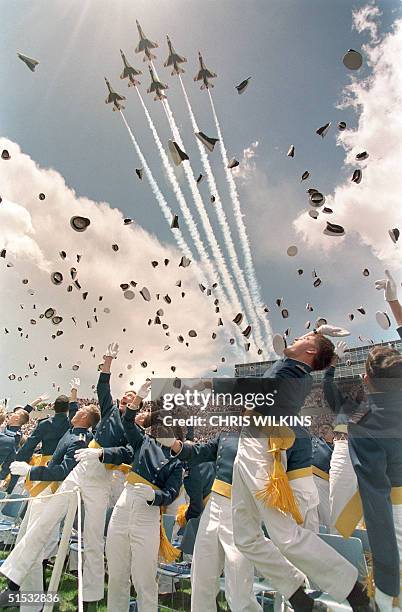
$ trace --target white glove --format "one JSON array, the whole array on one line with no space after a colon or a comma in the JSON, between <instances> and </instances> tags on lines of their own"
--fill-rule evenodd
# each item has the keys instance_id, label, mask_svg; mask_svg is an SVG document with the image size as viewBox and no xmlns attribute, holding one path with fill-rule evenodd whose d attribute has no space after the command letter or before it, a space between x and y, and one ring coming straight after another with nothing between
<instances>
[{"instance_id":1,"label":"white glove","mask_svg":"<svg viewBox=\"0 0 402 612\"><path fill-rule=\"evenodd\" d=\"M91 461L99 460L103 453L103 449L91 448L82 448L75 451L74 458L77 462L88 460Z\"/></svg>"},{"instance_id":2,"label":"white glove","mask_svg":"<svg viewBox=\"0 0 402 612\"><path fill-rule=\"evenodd\" d=\"M324 335L332 337L342 337L350 335L350 332L345 329L331 325L327 324L319 326L316 330L316 332L321 334Z\"/></svg>"},{"instance_id":3,"label":"white glove","mask_svg":"<svg viewBox=\"0 0 402 612\"><path fill-rule=\"evenodd\" d=\"M339 360L343 360L345 353L350 349L345 341L339 341L336 345L335 351L334 351L337 356Z\"/></svg>"},{"instance_id":4,"label":"white glove","mask_svg":"<svg viewBox=\"0 0 402 612\"><path fill-rule=\"evenodd\" d=\"M389 302L397 300L397 290L396 283L389 271L385 269L385 273L388 278L375 281L375 286L377 290L384 289L384 297L385 301Z\"/></svg>"},{"instance_id":5,"label":"white glove","mask_svg":"<svg viewBox=\"0 0 402 612\"><path fill-rule=\"evenodd\" d=\"M73 389L78 389L80 385L80 380L77 376L76 378L72 378L70 382L70 388Z\"/></svg>"},{"instance_id":6,"label":"white glove","mask_svg":"<svg viewBox=\"0 0 402 612\"><path fill-rule=\"evenodd\" d=\"M146 398L150 390L151 386L151 382L150 380L146 380L137 392L137 397L142 398L140 399L144 399Z\"/></svg>"},{"instance_id":7,"label":"white glove","mask_svg":"<svg viewBox=\"0 0 402 612\"><path fill-rule=\"evenodd\" d=\"M135 495L141 496L146 502L150 502L154 501L155 497L155 492L152 488L151 486L144 484L140 483L136 483L135 485L134 483L134 489Z\"/></svg>"},{"instance_id":8,"label":"white glove","mask_svg":"<svg viewBox=\"0 0 402 612\"><path fill-rule=\"evenodd\" d=\"M156 440L163 446L170 448L172 448L176 440L176 438L172 437L157 437Z\"/></svg>"},{"instance_id":9,"label":"white glove","mask_svg":"<svg viewBox=\"0 0 402 612\"><path fill-rule=\"evenodd\" d=\"M104 356L105 357L112 357L114 360L117 356L119 351L119 347L118 343L112 343L108 345L107 350Z\"/></svg>"},{"instance_id":10,"label":"white glove","mask_svg":"<svg viewBox=\"0 0 402 612\"><path fill-rule=\"evenodd\" d=\"M12 475L25 476L30 472L31 466L27 463L23 461L13 461L10 465L10 471Z\"/></svg>"}]
</instances>

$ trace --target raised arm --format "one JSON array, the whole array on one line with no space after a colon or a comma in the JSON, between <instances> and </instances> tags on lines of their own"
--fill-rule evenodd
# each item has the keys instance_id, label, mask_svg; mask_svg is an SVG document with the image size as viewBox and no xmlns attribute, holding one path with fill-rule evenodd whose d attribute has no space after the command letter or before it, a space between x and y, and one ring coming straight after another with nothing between
<instances>
[{"instance_id":1,"label":"raised arm","mask_svg":"<svg viewBox=\"0 0 402 612\"><path fill-rule=\"evenodd\" d=\"M135 418L137 410L139 409L142 402L148 394L150 389L151 381L146 381L139 389L131 405L128 405L125 412L122 420L125 433L128 441L134 451L142 443L145 436L145 431L135 423Z\"/></svg>"},{"instance_id":2,"label":"raised arm","mask_svg":"<svg viewBox=\"0 0 402 612\"><path fill-rule=\"evenodd\" d=\"M219 433L215 438L207 442L194 444L187 441L182 444L181 450L177 454L174 447L172 447L172 452L176 454L180 460L186 462L192 466L198 465L204 462L212 461L216 461L219 443Z\"/></svg>"},{"instance_id":3,"label":"raised arm","mask_svg":"<svg viewBox=\"0 0 402 612\"><path fill-rule=\"evenodd\" d=\"M391 274L388 270L385 269L386 279L382 279L375 282L375 286L377 290L384 290L384 299L388 302L395 319L396 323L398 327L397 330L402 339L402 306L398 299L397 292L397 286L395 281Z\"/></svg>"},{"instance_id":4,"label":"raised arm","mask_svg":"<svg viewBox=\"0 0 402 612\"><path fill-rule=\"evenodd\" d=\"M77 398L78 393L78 389L80 385L80 380L77 376L70 381L70 389L71 387L69 402L69 417L70 425L73 418L77 412L79 408L78 397Z\"/></svg>"},{"instance_id":5,"label":"raised arm","mask_svg":"<svg viewBox=\"0 0 402 612\"><path fill-rule=\"evenodd\" d=\"M48 429L48 422L43 421L38 423L25 442L16 454L15 460L29 462L33 455L36 448L42 441L44 437L45 433Z\"/></svg>"},{"instance_id":6,"label":"raised arm","mask_svg":"<svg viewBox=\"0 0 402 612\"><path fill-rule=\"evenodd\" d=\"M97 385L97 392L101 414L101 418L103 418L113 409L113 401L110 388L110 384L111 364L113 359L117 358L119 348L118 343L110 343L104 356L104 361Z\"/></svg>"},{"instance_id":7,"label":"raised arm","mask_svg":"<svg viewBox=\"0 0 402 612\"><path fill-rule=\"evenodd\" d=\"M61 463L57 464L51 460L47 466L35 466L30 469L28 480L35 481L60 481L64 480L77 464L77 462L74 456L75 452L80 449L86 448L87 444L86 438L81 440L77 439L71 444L67 450Z\"/></svg>"}]
</instances>

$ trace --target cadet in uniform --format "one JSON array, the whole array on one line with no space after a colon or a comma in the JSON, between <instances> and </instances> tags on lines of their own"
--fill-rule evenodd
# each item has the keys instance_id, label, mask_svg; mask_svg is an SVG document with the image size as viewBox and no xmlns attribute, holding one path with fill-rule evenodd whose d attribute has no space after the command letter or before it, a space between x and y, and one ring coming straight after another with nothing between
<instances>
[{"instance_id":1,"label":"cadet in uniform","mask_svg":"<svg viewBox=\"0 0 402 612\"><path fill-rule=\"evenodd\" d=\"M312 441L312 467L314 481L318 491L319 496L318 513L319 524L330 528L330 522L329 480L330 480L329 472L331 459L333 451L333 446L332 442L333 438L332 428L328 425L320 426L320 436L313 436Z\"/></svg>"},{"instance_id":2,"label":"cadet in uniform","mask_svg":"<svg viewBox=\"0 0 402 612\"><path fill-rule=\"evenodd\" d=\"M161 527L161 508L170 505L178 495L182 484L182 466L178 459L170 455L169 448L147 434L135 423L136 412L149 391L150 383L148 380L138 391L133 403L127 407L123 420L124 429L134 454L131 470L128 474L125 487L113 511L109 525L106 544L106 554L108 566L108 612L127 612L130 592L130 576L137 594L137 603L139 612L156 612L158 608L158 586L156 580L158 552L169 562L177 557L178 553L167 540Z\"/></svg>"},{"instance_id":3,"label":"cadet in uniform","mask_svg":"<svg viewBox=\"0 0 402 612\"><path fill-rule=\"evenodd\" d=\"M398 602L392 599L400 597L401 590L402 550L402 423L401 416L402 394L402 357L395 348L377 347L370 352L366 362L366 373L363 379L369 390L367 413L349 424L349 444L352 463L356 472L361 502L355 498L348 511L353 514L350 518L346 513L340 517L337 526L342 533L343 527L348 526L345 535L350 535L359 516L363 510L373 561L376 602L382 612L391 612L393 605L397 606ZM402 307L397 298L396 284L390 273L386 271L387 279L376 282L376 288L385 290L385 299L389 304L396 319L398 335L402 338ZM347 525L349 518L354 519Z\"/></svg>"},{"instance_id":4,"label":"cadet in uniform","mask_svg":"<svg viewBox=\"0 0 402 612\"><path fill-rule=\"evenodd\" d=\"M54 495L46 504L44 512L35 512L35 519L31 522L25 534L15 547L1 567L1 573L9 579L8 589L0 595L0 607L12 607L8 603L9 592L19 590L27 577L33 580L42 578L42 563L43 555L49 536L65 516L68 505L63 495ZM77 464L74 455L77 449L86 447L91 436L87 429L95 427L99 419L99 409L93 405L80 407L71 421L72 428L67 431L59 442L51 460L47 466L31 466L25 462L13 462L10 467L11 473L26 477L28 482L40 481L54 486L53 492ZM64 490L62 484L60 491Z\"/></svg>"},{"instance_id":5,"label":"cadet in uniform","mask_svg":"<svg viewBox=\"0 0 402 612\"><path fill-rule=\"evenodd\" d=\"M20 425L14 425L11 429L7 427L2 431L0 431L0 485L9 473L9 466L15 457L19 441L21 436L20 431ZM6 414L4 410L0 408L0 426L5 422ZM23 417L21 415L15 415L14 419Z\"/></svg>"},{"instance_id":6,"label":"cadet in uniform","mask_svg":"<svg viewBox=\"0 0 402 612\"><path fill-rule=\"evenodd\" d=\"M237 451L239 438L237 433L222 433L212 440L204 443L196 444L185 442L182 447L177 440L171 450L179 453L178 457L192 467L207 462L215 461L216 465L216 475L209 500L201 516L195 544L192 562L191 577L192 586L191 607L192 612L216 612L216 599L219 589L219 579L223 569L225 576L225 593L230 609L234 612L256 612L261 610L253 592L254 567L236 548L233 537L231 506L233 466Z\"/></svg>"},{"instance_id":7,"label":"cadet in uniform","mask_svg":"<svg viewBox=\"0 0 402 612\"><path fill-rule=\"evenodd\" d=\"M283 450L290 447L294 440L294 433L278 428L270 428L268 441L260 427L250 426L247 430L243 428L240 437L239 448L234 466L232 506L235 544L266 578L271 580L276 587L290 602L296 612L306 611L323 605L308 596L303 589L305 578L304 573L313 579L320 587L338 601L348 600L354 611L370 605L362 584L357 582L358 570L313 532L302 527L303 518L289 493L289 487L281 476L283 471L281 464L284 455ZM313 332L295 340L294 344L284 350L286 358L277 362L264 375L280 382L276 405L284 415L298 415L312 386L311 371L327 368L333 355L334 346L323 334L338 335L338 330L328 326L320 329L321 333ZM278 480L284 486L283 495L276 498L280 505L273 507L265 494ZM266 539L261 529L261 522L265 523L271 539ZM283 501L289 504L289 511L285 512L282 506Z\"/></svg>"}]
</instances>

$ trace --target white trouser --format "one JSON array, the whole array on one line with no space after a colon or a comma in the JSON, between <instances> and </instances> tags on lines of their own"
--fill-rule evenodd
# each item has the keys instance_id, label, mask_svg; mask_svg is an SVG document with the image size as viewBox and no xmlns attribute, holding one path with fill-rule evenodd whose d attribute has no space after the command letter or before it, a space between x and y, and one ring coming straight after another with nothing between
<instances>
[{"instance_id":1,"label":"white trouser","mask_svg":"<svg viewBox=\"0 0 402 612\"><path fill-rule=\"evenodd\" d=\"M330 482L316 475L313 475L314 480L318 491L319 497L318 513L319 521L320 525L323 525L329 528L330 526L330 500L329 496L330 488Z\"/></svg>"},{"instance_id":2,"label":"white trouser","mask_svg":"<svg viewBox=\"0 0 402 612\"><path fill-rule=\"evenodd\" d=\"M123 490L126 479L126 474L119 470L112 470L112 476L110 494L108 502L108 508L113 508L117 502Z\"/></svg>"},{"instance_id":3,"label":"white trouser","mask_svg":"<svg viewBox=\"0 0 402 612\"><path fill-rule=\"evenodd\" d=\"M43 577L43 568L42 561L56 554L57 552L59 537L59 526L56 526L48 536L46 545L41 555L36 559L21 585L21 591L41 592L44 590ZM51 495L51 490L48 486L44 491L27 504L27 509L23 520L20 527L16 541L16 545L21 540L33 522L35 522L40 515L46 512L47 503L50 498L45 498L46 495ZM24 606L23 603L20 607L20 612L38 612L42 609L43 604Z\"/></svg>"},{"instance_id":4,"label":"white trouser","mask_svg":"<svg viewBox=\"0 0 402 612\"><path fill-rule=\"evenodd\" d=\"M304 519L303 526L304 527L318 534L319 528L319 519L318 515L319 495L313 476L311 475L291 480L290 479L290 484L299 509Z\"/></svg>"},{"instance_id":5,"label":"white trouser","mask_svg":"<svg viewBox=\"0 0 402 612\"><path fill-rule=\"evenodd\" d=\"M341 512L355 493L358 487L357 482L357 478L352 465L349 452L348 440L335 440L330 465L329 497L330 507L330 525L332 533L338 533L335 527L336 522Z\"/></svg>"},{"instance_id":6,"label":"white trouser","mask_svg":"<svg viewBox=\"0 0 402 612\"><path fill-rule=\"evenodd\" d=\"M248 432L243 432L240 437L238 451L234 466L232 501L234 536L235 544L266 578L271 580L274 586L288 599L304 582L304 573L337 601L344 601L351 591L357 579L358 573L356 568L327 544L315 533L298 525L290 514L281 512L256 499L255 494L265 486L273 468L273 455L267 452L268 442L266 437L250 438ZM264 522L271 539L266 539L261 529L261 521ZM282 453L284 464L286 455Z\"/></svg>"},{"instance_id":7,"label":"white trouser","mask_svg":"<svg viewBox=\"0 0 402 612\"><path fill-rule=\"evenodd\" d=\"M252 564L241 554L234 544L231 509L231 500L212 491L210 498L201 516L195 543L192 565L191 576L192 589L191 612L216 612L216 597L219 591L219 579L223 569L225 578L225 593L231 612L255 612L261 610L253 592L254 569Z\"/></svg>"},{"instance_id":8,"label":"white trouser","mask_svg":"<svg viewBox=\"0 0 402 612\"><path fill-rule=\"evenodd\" d=\"M79 463L69 475L59 488L58 492L70 491L79 486L85 510L84 539L83 597L85 601L97 601L103 598L104 592L104 530L106 510L110 491L111 473L98 461L85 461ZM64 495L55 495L46 503L46 512L38 514L32 522L25 535L15 547L1 568L2 573L20 586L38 559L43 559L43 553L45 549L50 535L60 523L66 514L68 505Z\"/></svg>"},{"instance_id":9,"label":"white trouser","mask_svg":"<svg viewBox=\"0 0 402 612\"><path fill-rule=\"evenodd\" d=\"M137 594L138 612L156 612L158 608L158 587L156 579L160 538L160 507L148 505L142 496L136 495L132 485L126 484L120 497L115 506L110 520L106 544L106 553L108 568L108 589L107 608L109 612L127 612L129 604L130 588L130 576Z\"/></svg>"},{"instance_id":10,"label":"white trouser","mask_svg":"<svg viewBox=\"0 0 402 612\"><path fill-rule=\"evenodd\" d=\"M400 561L400 569L401 583L399 599L399 606L402 610L402 504L392 505L393 517L398 548Z\"/></svg>"}]
</instances>

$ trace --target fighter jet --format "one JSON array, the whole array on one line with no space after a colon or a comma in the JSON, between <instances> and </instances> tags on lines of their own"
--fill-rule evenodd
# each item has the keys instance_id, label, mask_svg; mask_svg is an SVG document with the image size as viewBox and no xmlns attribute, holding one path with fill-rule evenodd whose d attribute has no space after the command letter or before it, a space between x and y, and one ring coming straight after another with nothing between
<instances>
[{"instance_id":1,"label":"fighter jet","mask_svg":"<svg viewBox=\"0 0 402 612\"><path fill-rule=\"evenodd\" d=\"M17 53L18 58L24 62L29 69L33 72L35 71L36 67L39 63L38 61L34 59L20 53Z\"/></svg>"},{"instance_id":2,"label":"fighter jet","mask_svg":"<svg viewBox=\"0 0 402 612\"><path fill-rule=\"evenodd\" d=\"M135 76L142 74L142 70L137 70L130 65L127 60L122 50L120 49L121 56L124 64L124 68L122 74L120 75L120 79L124 79L128 78L129 82L128 83L128 87L134 86L134 87L140 84L139 80L135 79Z\"/></svg>"},{"instance_id":3,"label":"fighter jet","mask_svg":"<svg viewBox=\"0 0 402 612\"><path fill-rule=\"evenodd\" d=\"M158 43L153 42L146 38L137 19L136 22L137 28L140 36L140 40L138 45L135 50L136 54L137 53L145 52L144 53L143 61L151 61L157 57L151 53L150 49L154 49L159 47Z\"/></svg>"},{"instance_id":4,"label":"fighter jet","mask_svg":"<svg viewBox=\"0 0 402 612\"><path fill-rule=\"evenodd\" d=\"M147 89L147 93L155 93L154 101L155 100L161 100L166 98L166 95L165 95L161 92L169 87L157 80L151 67L149 65L149 69L151 77L151 84L149 88Z\"/></svg>"},{"instance_id":5,"label":"fighter jet","mask_svg":"<svg viewBox=\"0 0 402 612\"><path fill-rule=\"evenodd\" d=\"M127 99L125 97L121 95L114 91L109 82L105 76L105 81L108 89L109 91L108 97L106 98L105 103L108 104L113 103L113 107L112 110L115 111L119 111L124 109L125 107L120 102Z\"/></svg>"},{"instance_id":6,"label":"fighter jet","mask_svg":"<svg viewBox=\"0 0 402 612\"><path fill-rule=\"evenodd\" d=\"M202 80L203 84L201 85L201 89L207 89L214 86L210 83L209 83L208 79L217 77L216 73L212 72L205 67L200 51L198 54L199 55L200 69L196 76L194 77L194 81Z\"/></svg>"},{"instance_id":7,"label":"fighter jet","mask_svg":"<svg viewBox=\"0 0 402 612\"><path fill-rule=\"evenodd\" d=\"M183 68L179 67L178 64L187 62L186 58L177 54L171 43L169 36L167 36L167 41L169 49L169 55L164 65L166 67L172 66L173 68L171 76L178 75L185 72Z\"/></svg>"}]
</instances>

